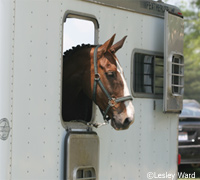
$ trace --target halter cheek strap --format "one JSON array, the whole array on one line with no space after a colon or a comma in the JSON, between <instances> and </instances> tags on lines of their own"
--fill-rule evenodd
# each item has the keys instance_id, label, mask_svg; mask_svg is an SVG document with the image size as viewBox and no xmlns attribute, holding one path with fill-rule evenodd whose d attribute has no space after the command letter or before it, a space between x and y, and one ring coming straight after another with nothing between
<instances>
[{"instance_id":1,"label":"halter cheek strap","mask_svg":"<svg viewBox=\"0 0 200 180\"><path fill-rule=\"evenodd\" d=\"M108 100L108 105L106 109L105 110L104 112L101 108L100 110L103 116L104 120L105 121L107 122L110 118L107 114L110 108L116 105L117 103L125 101L132 100L132 96L126 96L118 98L112 98L104 86L101 80L100 81L100 76L98 72L97 58L97 54L98 48L101 46L99 45L95 48L94 53L94 74L95 72L94 78L93 93L92 98L95 103L96 103L96 99L97 85L98 84L106 96L107 96Z\"/></svg>"}]
</instances>

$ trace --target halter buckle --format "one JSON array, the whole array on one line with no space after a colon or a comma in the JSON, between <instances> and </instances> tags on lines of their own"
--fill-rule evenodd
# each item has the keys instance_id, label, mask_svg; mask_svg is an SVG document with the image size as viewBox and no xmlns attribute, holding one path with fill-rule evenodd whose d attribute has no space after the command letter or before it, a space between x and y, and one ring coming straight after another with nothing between
<instances>
[{"instance_id":1,"label":"halter buckle","mask_svg":"<svg viewBox=\"0 0 200 180\"><path fill-rule=\"evenodd\" d=\"M115 98L113 98L108 101L109 106L114 107L117 103Z\"/></svg>"},{"instance_id":2,"label":"halter buckle","mask_svg":"<svg viewBox=\"0 0 200 180\"><path fill-rule=\"evenodd\" d=\"M98 73L96 73L94 79L95 81L99 81L100 79L100 74Z\"/></svg>"}]
</instances>

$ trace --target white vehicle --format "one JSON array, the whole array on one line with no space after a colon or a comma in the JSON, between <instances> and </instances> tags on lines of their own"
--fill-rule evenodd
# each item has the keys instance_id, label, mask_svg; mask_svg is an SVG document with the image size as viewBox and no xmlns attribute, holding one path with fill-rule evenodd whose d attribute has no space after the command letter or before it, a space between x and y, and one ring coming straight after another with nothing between
<instances>
[{"instance_id":1,"label":"white vehicle","mask_svg":"<svg viewBox=\"0 0 200 180\"><path fill-rule=\"evenodd\" d=\"M173 175L177 178L178 134L178 115L182 108L183 82L183 69L184 65L183 52L183 16L178 8L164 3L150 0L141 1L119 0L25 0L0 0L0 176L1 180L15 179L26 180L30 179L47 180L61 179L74 180L141 180L150 179L162 175L163 179L167 179ZM128 35L123 47L117 54L123 69L129 89L132 93L135 110L135 121L126 131L115 131L110 124L96 128L92 125L104 125L102 115L94 103L89 112L91 118L85 123L62 119L62 71L63 49L66 40L66 36L63 29L76 30L69 26L65 27L65 23L70 19L79 19L91 23L93 32L91 35L94 40L93 44L101 44L115 33L117 39ZM88 38L80 27L83 37ZM76 34L74 38L80 36Z\"/></svg>"}]
</instances>

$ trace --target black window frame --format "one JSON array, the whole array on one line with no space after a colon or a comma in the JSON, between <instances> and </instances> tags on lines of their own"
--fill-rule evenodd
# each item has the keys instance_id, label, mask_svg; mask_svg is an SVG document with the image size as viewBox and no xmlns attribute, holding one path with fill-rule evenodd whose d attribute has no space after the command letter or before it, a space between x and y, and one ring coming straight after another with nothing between
<instances>
[{"instance_id":1,"label":"black window frame","mask_svg":"<svg viewBox=\"0 0 200 180\"><path fill-rule=\"evenodd\" d=\"M131 68L131 89L133 97L140 98L146 98L159 99L163 99L164 87L164 54L159 52L144 50L138 49L134 49L132 53ZM137 78L138 76L137 71L143 67L138 67L137 63L139 63L139 60L138 60L136 56L139 55L139 54L148 56L153 58L153 59L149 58L148 61L146 57L146 62L144 63L147 69L148 68L150 73L149 75L146 71L147 74L144 73L144 69L143 72L139 75L146 75L150 80L150 76L152 77L151 82L151 84L146 84L146 92L142 91L141 88L143 87L136 87L136 83L138 85L136 77ZM155 70L159 70L157 69L162 68L162 74L160 73L159 75L155 73ZM162 85L158 86L155 85L158 83L158 78L163 79L159 81L161 81ZM157 59L161 59L163 61L160 63L155 63L155 58ZM157 89L155 92L156 87L161 89L158 91L162 91L162 93L156 93ZM149 69L148 66L150 67L152 64L152 67L150 68ZM142 64L142 62L140 63L141 64ZM156 66L157 68L154 67ZM150 72L151 70L151 74Z\"/></svg>"}]
</instances>

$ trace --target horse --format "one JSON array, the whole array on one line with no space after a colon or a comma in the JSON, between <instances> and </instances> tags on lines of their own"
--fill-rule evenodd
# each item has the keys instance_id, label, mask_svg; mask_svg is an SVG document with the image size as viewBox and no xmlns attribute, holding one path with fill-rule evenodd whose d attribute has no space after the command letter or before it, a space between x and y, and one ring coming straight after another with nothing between
<instances>
[{"instance_id":1,"label":"horse","mask_svg":"<svg viewBox=\"0 0 200 180\"><path fill-rule=\"evenodd\" d=\"M91 113L87 113L92 109L92 101L98 106L102 113L104 120L111 120L111 126L116 130L121 130L128 129L130 125L134 122L134 107L132 103L132 97L130 94L124 75L123 70L120 64L118 59L115 54L123 45L127 36L121 39L120 41L113 45L116 33L102 45L79 45L70 50L66 51L63 56L63 70L62 93L62 116L64 121L67 121L85 119L87 121L91 120Z\"/></svg>"}]
</instances>

